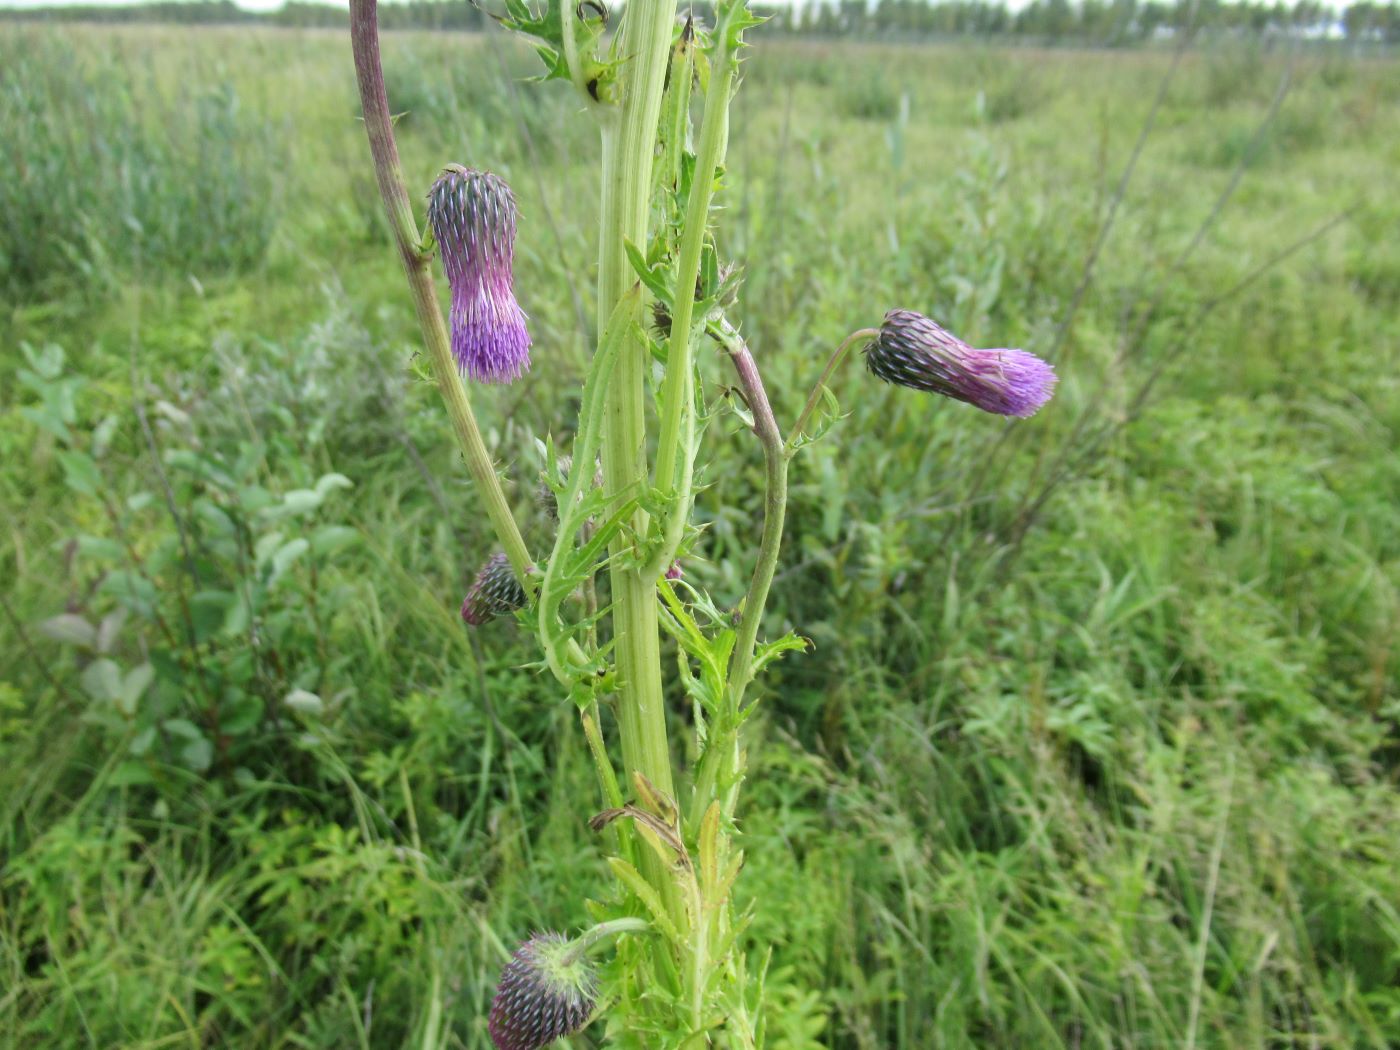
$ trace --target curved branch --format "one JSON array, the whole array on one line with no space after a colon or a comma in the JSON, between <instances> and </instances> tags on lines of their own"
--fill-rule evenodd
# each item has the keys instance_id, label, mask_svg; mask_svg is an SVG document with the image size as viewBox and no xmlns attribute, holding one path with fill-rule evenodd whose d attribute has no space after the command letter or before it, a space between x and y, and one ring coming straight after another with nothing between
<instances>
[{"instance_id":1,"label":"curved branch","mask_svg":"<svg viewBox=\"0 0 1400 1050\"><path fill-rule=\"evenodd\" d=\"M450 350L448 334L435 293L430 268L431 257L420 245L396 145L381 65L376 0L350 0L351 39L364 120L380 193L405 270L425 346L432 361L433 373L469 471L478 486L489 519L518 579L530 594L536 589L531 569L532 560L510 508L491 457L485 445Z\"/></svg>"}]
</instances>

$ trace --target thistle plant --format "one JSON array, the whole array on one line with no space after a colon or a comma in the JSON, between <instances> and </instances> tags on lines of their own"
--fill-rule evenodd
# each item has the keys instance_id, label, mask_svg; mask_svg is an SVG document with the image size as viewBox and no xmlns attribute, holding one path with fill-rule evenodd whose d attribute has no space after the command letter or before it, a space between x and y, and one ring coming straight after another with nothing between
<instances>
[{"instance_id":1,"label":"thistle plant","mask_svg":"<svg viewBox=\"0 0 1400 1050\"><path fill-rule=\"evenodd\" d=\"M502 1050L540 1047L597 1019L610 1045L640 1047L759 1046L763 1040L761 955L751 952L734 889L744 861L736 812L746 772L744 729L759 701L750 688L767 664L806 645L796 634L758 638L782 545L789 463L838 421L830 383L853 347L864 342L867 366L879 378L1009 416L1029 416L1050 397L1056 379L1047 364L1021 350L977 350L916 312L891 310L879 328L859 328L832 352L791 429L780 429L752 349L730 315L741 289L741 272L724 258L713 205L722 189L731 108L747 32L759 23L744 0L719 0L712 28L677 18L677 0L633 0L608 37L602 5L506 0L501 25L530 38L545 64L545 79L565 81L601 135L597 342L585 378L570 450L546 442L545 499L553 531L528 548L475 420L464 380L508 383L528 367L529 338L510 275L514 238L532 236L505 181L481 167L491 158L454 158L427 192L427 230L421 236L400 168L379 58L376 0L351 0L351 33L364 117L378 181L448 417L502 551L484 565L461 607L468 625L511 613L538 637L543 667L576 710L597 772L600 799L592 817L616 890L590 910L594 924L572 940L561 933L535 934L507 962L488 1023L492 1040ZM764 462L764 504L747 591L729 610L687 579L680 566L702 539L689 523L703 469L702 441L716 412L705 392L723 370L732 371ZM694 711L693 764L680 768L669 740L662 636L680 651L669 697ZM450 334L436 302L433 256L439 257L452 295ZM603 943L614 946L614 963L597 976L583 952Z\"/></svg>"}]
</instances>

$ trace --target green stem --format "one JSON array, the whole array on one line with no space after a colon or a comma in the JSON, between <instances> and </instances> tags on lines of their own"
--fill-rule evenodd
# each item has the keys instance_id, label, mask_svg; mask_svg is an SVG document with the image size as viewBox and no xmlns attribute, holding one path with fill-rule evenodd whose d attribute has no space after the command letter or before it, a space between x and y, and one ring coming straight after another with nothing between
<instances>
[{"instance_id":1,"label":"green stem","mask_svg":"<svg viewBox=\"0 0 1400 1050\"><path fill-rule=\"evenodd\" d=\"M853 345L859 340L872 338L879 335L879 329L868 328L855 331L843 341L829 360L820 378L812 390L804 407L790 433L786 443L786 448L789 455L796 449L798 441L802 438L804 428L812 415L831 376L840 365Z\"/></svg>"},{"instance_id":2,"label":"green stem","mask_svg":"<svg viewBox=\"0 0 1400 1050\"><path fill-rule=\"evenodd\" d=\"M667 95L663 96L664 157L662 177L669 188L678 191L683 171L683 161L690 122L690 108L691 90L694 79L694 51L696 46L693 23L690 23L677 40L671 55Z\"/></svg>"},{"instance_id":3,"label":"green stem","mask_svg":"<svg viewBox=\"0 0 1400 1050\"><path fill-rule=\"evenodd\" d=\"M741 710L745 691L751 679L757 633L776 569L786 515L788 455L756 364L744 340L731 329L726 334L726 349L737 371L754 420L754 430L762 445L765 462L765 493L764 516L757 559L745 600L735 648L731 659L727 685L730 696L729 710L733 716Z\"/></svg>"},{"instance_id":4,"label":"green stem","mask_svg":"<svg viewBox=\"0 0 1400 1050\"><path fill-rule=\"evenodd\" d=\"M614 768L607 752L598 724L598 706L595 700L588 708L580 712L581 721L594 763L605 805L610 808L622 808L624 801Z\"/></svg>"},{"instance_id":5,"label":"green stem","mask_svg":"<svg viewBox=\"0 0 1400 1050\"><path fill-rule=\"evenodd\" d=\"M600 312L610 313L633 281L625 244L646 244L654 149L677 0L629 4L622 30L621 49L627 60L627 75L620 115L603 115L603 183L598 298ZM632 540L623 534L613 541L610 563L619 694L617 704L624 764L628 773L642 772L660 792L675 797L662 691L658 619L654 580L645 579L633 560L624 556ZM648 480L644 380L650 354L635 332L629 331L616 363L605 401L604 484L611 506L619 508L628 493L640 492ZM655 856L644 859L646 877L678 909L679 905L671 879ZM646 535L646 514L639 509L630 523L635 536Z\"/></svg>"},{"instance_id":6,"label":"green stem","mask_svg":"<svg viewBox=\"0 0 1400 1050\"><path fill-rule=\"evenodd\" d=\"M763 449L765 464L765 492L764 515L757 559L744 601L738 634L728 669L725 708L700 763L691 810L691 823L695 828L718 791L723 764L728 775L723 810L726 816L732 815L739 771L737 728L747 688L752 679L757 636L779 557L786 512L789 453L773 413L759 370L743 338L726 323L717 332L735 368L755 423L753 429Z\"/></svg>"},{"instance_id":7,"label":"green stem","mask_svg":"<svg viewBox=\"0 0 1400 1050\"><path fill-rule=\"evenodd\" d=\"M646 920L639 918L626 917L601 923L593 927L572 941L567 952L560 958L560 965L568 966L578 961L591 947L604 938L627 932L642 932L651 928Z\"/></svg>"},{"instance_id":8,"label":"green stem","mask_svg":"<svg viewBox=\"0 0 1400 1050\"><path fill-rule=\"evenodd\" d=\"M437 299L431 272L431 255L421 250L396 146L381 66L377 19L377 0L351 0L351 38L363 114L380 193L407 277L423 339L432 363L433 373L469 471L477 485L490 523L519 580L531 593L536 585L531 572L532 560L510 508L491 457L482 438L450 350L448 334Z\"/></svg>"},{"instance_id":9,"label":"green stem","mask_svg":"<svg viewBox=\"0 0 1400 1050\"><path fill-rule=\"evenodd\" d=\"M580 54L577 39L577 9L573 3L562 3L560 7L562 43L564 57L571 81L577 91L588 104L595 105L597 101L588 90L583 69L580 62Z\"/></svg>"},{"instance_id":10,"label":"green stem","mask_svg":"<svg viewBox=\"0 0 1400 1050\"><path fill-rule=\"evenodd\" d=\"M683 415L693 417L693 397L687 397L695 333L692 329L696 284L710 208L713 199L715 175L727 135L729 104L735 72L734 56L727 49L717 56L706 98L693 176L687 203L674 292L673 313L661 399L662 413L655 481L656 487L668 495L676 490L675 470L678 451L692 451L682 446L680 435Z\"/></svg>"},{"instance_id":11,"label":"green stem","mask_svg":"<svg viewBox=\"0 0 1400 1050\"><path fill-rule=\"evenodd\" d=\"M710 974L709 970L711 963L709 952L709 920L704 904L697 891L692 906L695 913L695 919L691 933L690 949L687 960L688 980L690 995L691 1028L693 1033L704 1032L704 1015L705 993Z\"/></svg>"},{"instance_id":12,"label":"green stem","mask_svg":"<svg viewBox=\"0 0 1400 1050\"><path fill-rule=\"evenodd\" d=\"M564 685L573 685L573 672L584 667L588 659L575 647L567 651L579 659L574 670L567 667L558 643L563 631L559 616L559 607L573 588L573 582L560 583L559 576L565 569L568 550L584 527L588 516L582 504L583 495L592 484L593 472L588 467L596 457L602 429L606 390L618 356L629 335L640 294L635 284L613 308L592 361L585 381L575 442L573 465L568 476L566 493L557 503L559 521L555 542L540 585L537 612L539 635L550 668Z\"/></svg>"}]
</instances>

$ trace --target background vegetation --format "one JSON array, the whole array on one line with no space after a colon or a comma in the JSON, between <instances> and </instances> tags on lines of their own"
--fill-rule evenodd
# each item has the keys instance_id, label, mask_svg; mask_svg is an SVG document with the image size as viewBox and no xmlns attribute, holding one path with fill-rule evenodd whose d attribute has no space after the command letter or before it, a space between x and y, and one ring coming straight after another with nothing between
<instances>
[{"instance_id":1,"label":"background vegetation","mask_svg":"<svg viewBox=\"0 0 1400 1050\"><path fill-rule=\"evenodd\" d=\"M747 266L743 322L788 420L835 340L895 305L925 310L978 344L1023 346L1055 359L1064 382L1047 412L1012 426L846 373L838 390L850 418L800 463L770 632L793 624L814 646L771 673L744 806L755 965L765 959L770 1047L1382 1047L1400 1044L1400 514L1400 197L1400 79L1392 63L1232 46L1159 54L781 44L759 38L733 124L724 248ZM218 30L8 28L0 34L0 413L0 578L0 1044L18 1047L486 1047L484 1009L505 948L533 928L560 926L607 883L586 820L595 802L577 723L509 622L466 632L455 607L490 541L415 352L415 326L378 210L342 35ZM492 167L512 180L522 204L517 282L536 337L536 368L524 383L476 397L491 442L528 508L542 439L575 395L590 338L597 144L563 89L518 83L531 61L495 38L399 34L387 39L388 81L411 183L424 187L446 160ZM685 569L734 601L754 537L760 477L756 445L730 433L707 475L705 557Z\"/></svg>"},{"instance_id":2,"label":"background vegetation","mask_svg":"<svg viewBox=\"0 0 1400 1050\"><path fill-rule=\"evenodd\" d=\"M1194 34L1228 39L1277 42L1284 39L1331 40L1356 51L1400 43L1400 0L1323 3L1313 0L1229 0L1032 0L1012 4L997 0L797 0L790 2L754 2L750 9L768 18L768 38L793 37L883 39L901 42L973 36L986 40L1010 38L1047 44L1089 44L1108 47L1135 46L1189 29ZM345 7L315 0L286 0L278 10L248 11L232 0L151 0L137 3L65 4L61 6L0 10L0 19L97 22L161 22L346 28L349 19ZM491 23L480 0L399 0L381 9L381 24L389 29L482 30ZM713 24L713 0L696 0L689 8ZM614 17L625 7L619 2L607 5Z\"/></svg>"}]
</instances>

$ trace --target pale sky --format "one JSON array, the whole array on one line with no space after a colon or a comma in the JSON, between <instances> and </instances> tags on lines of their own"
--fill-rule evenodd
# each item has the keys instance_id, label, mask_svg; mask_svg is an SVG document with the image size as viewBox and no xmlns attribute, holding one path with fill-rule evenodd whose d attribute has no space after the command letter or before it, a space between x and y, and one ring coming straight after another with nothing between
<instances>
[{"instance_id":1,"label":"pale sky","mask_svg":"<svg viewBox=\"0 0 1400 1050\"><path fill-rule=\"evenodd\" d=\"M26 8L76 5L93 6L124 6L141 0L0 0L0 8ZM266 11L280 9L284 4L284 0L235 0L238 6L251 11ZM811 0L762 0L766 3L783 4L800 10ZM311 2L322 2L348 9L348 0L311 0ZM1030 0L1009 0L1007 6L1017 11ZM1336 7L1336 0L1324 0L1324 6ZM394 0L384 0L390 3Z\"/></svg>"}]
</instances>

